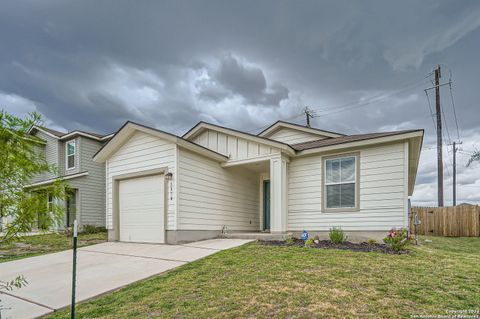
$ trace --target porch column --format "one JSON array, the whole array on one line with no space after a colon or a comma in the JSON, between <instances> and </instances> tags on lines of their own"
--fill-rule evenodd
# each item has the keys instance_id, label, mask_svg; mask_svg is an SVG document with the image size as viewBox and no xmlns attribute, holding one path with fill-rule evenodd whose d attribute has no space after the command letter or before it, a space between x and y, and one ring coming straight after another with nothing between
<instances>
[{"instance_id":1,"label":"porch column","mask_svg":"<svg viewBox=\"0 0 480 319\"><path fill-rule=\"evenodd\" d=\"M270 185L271 183L270 192L271 226L271 233L281 233L287 231L287 168L288 158L281 155L275 157L270 160Z\"/></svg>"}]
</instances>

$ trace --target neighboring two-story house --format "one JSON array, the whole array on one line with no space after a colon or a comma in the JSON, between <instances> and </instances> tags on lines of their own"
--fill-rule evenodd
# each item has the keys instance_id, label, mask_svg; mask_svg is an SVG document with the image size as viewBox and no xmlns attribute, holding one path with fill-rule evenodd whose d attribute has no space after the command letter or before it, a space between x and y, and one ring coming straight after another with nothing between
<instances>
[{"instance_id":1,"label":"neighboring two-story house","mask_svg":"<svg viewBox=\"0 0 480 319\"><path fill-rule=\"evenodd\" d=\"M33 126L28 132L46 142L43 146L47 162L57 168L56 173L44 173L33 178L32 183L25 188L31 191L46 186L61 177L66 181L71 189L70 193L65 202L66 211L63 223L57 227L62 228L71 226L76 218L80 228L86 225L105 226L105 164L93 162L92 157L112 135L103 135L76 130L68 133L61 132L43 127ZM52 201L51 196L48 201Z\"/></svg>"}]
</instances>

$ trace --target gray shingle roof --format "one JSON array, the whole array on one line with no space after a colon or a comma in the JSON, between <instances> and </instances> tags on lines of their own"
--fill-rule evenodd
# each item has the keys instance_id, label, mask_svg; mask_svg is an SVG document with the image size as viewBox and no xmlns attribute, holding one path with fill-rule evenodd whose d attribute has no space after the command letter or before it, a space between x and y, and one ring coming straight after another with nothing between
<instances>
[{"instance_id":1,"label":"gray shingle roof","mask_svg":"<svg viewBox=\"0 0 480 319\"><path fill-rule=\"evenodd\" d=\"M333 138L329 138L323 139L307 142L290 145L295 151L301 151L315 148L319 148L329 146L353 142L365 140L402 134L421 131L423 130L404 130L402 131L387 132L375 133L362 134L354 135L350 135Z\"/></svg>"},{"instance_id":2,"label":"gray shingle roof","mask_svg":"<svg viewBox=\"0 0 480 319\"><path fill-rule=\"evenodd\" d=\"M48 128L43 126L40 127L40 128L45 131L60 138L71 133L76 132L84 133L90 135L100 138L102 138L109 135L110 134L103 135L105 134L101 134L90 132L78 130L72 131L67 133L58 131L53 129Z\"/></svg>"},{"instance_id":3,"label":"gray shingle roof","mask_svg":"<svg viewBox=\"0 0 480 319\"><path fill-rule=\"evenodd\" d=\"M58 137L60 137L66 134L68 133L66 133L55 130L45 127L41 126L43 127L40 128Z\"/></svg>"}]
</instances>

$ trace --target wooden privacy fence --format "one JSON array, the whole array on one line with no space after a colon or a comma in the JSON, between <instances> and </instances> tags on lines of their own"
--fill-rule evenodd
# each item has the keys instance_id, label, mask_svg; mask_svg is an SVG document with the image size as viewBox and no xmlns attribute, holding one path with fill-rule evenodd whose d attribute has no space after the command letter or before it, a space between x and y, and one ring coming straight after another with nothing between
<instances>
[{"instance_id":1,"label":"wooden privacy fence","mask_svg":"<svg viewBox=\"0 0 480 319\"><path fill-rule=\"evenodd\" d=\"M480 206L476 205L460 205L462 206L446 207L412 207L409 220L410 232L415 233L414 219L416 214L421 222L421 224L417 226L417 234L422 235L450 236L455 237L467 237L480 236Z\"/></svg>"}]
</instances>

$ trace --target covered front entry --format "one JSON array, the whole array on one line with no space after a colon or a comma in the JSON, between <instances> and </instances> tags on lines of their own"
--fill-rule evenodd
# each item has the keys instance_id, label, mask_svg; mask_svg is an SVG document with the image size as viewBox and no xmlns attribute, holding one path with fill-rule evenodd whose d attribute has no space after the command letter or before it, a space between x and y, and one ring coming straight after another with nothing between
<instances>
[{"instance_id":1,"label":"covered front entry","mask_svg":"<svg viewBox=\"0 0 480 319\"><path fill-rule=\"evenodd\" d=\"M260 223L257 229L261 232L269 232L275 234L281 234L287 232L287 168L288 158L278 154L255 160L249 160L243 163L225 164L224 167L236 167L243 168L249 171L256 173L259 180L259 198L258 202L259 216Z\"/></svg>"},{"instance_id":2,"label":"covered front entry","mask_svg":"<svg viewBox=\"0 0 480 319\"><path fill-rule=\"evenodd\" d=\"M155 175L131 178L119 181L118 190L119 218L119 240L127 242L165 243L164 178L164 174Z\"/></svg>"}]
</instances>

